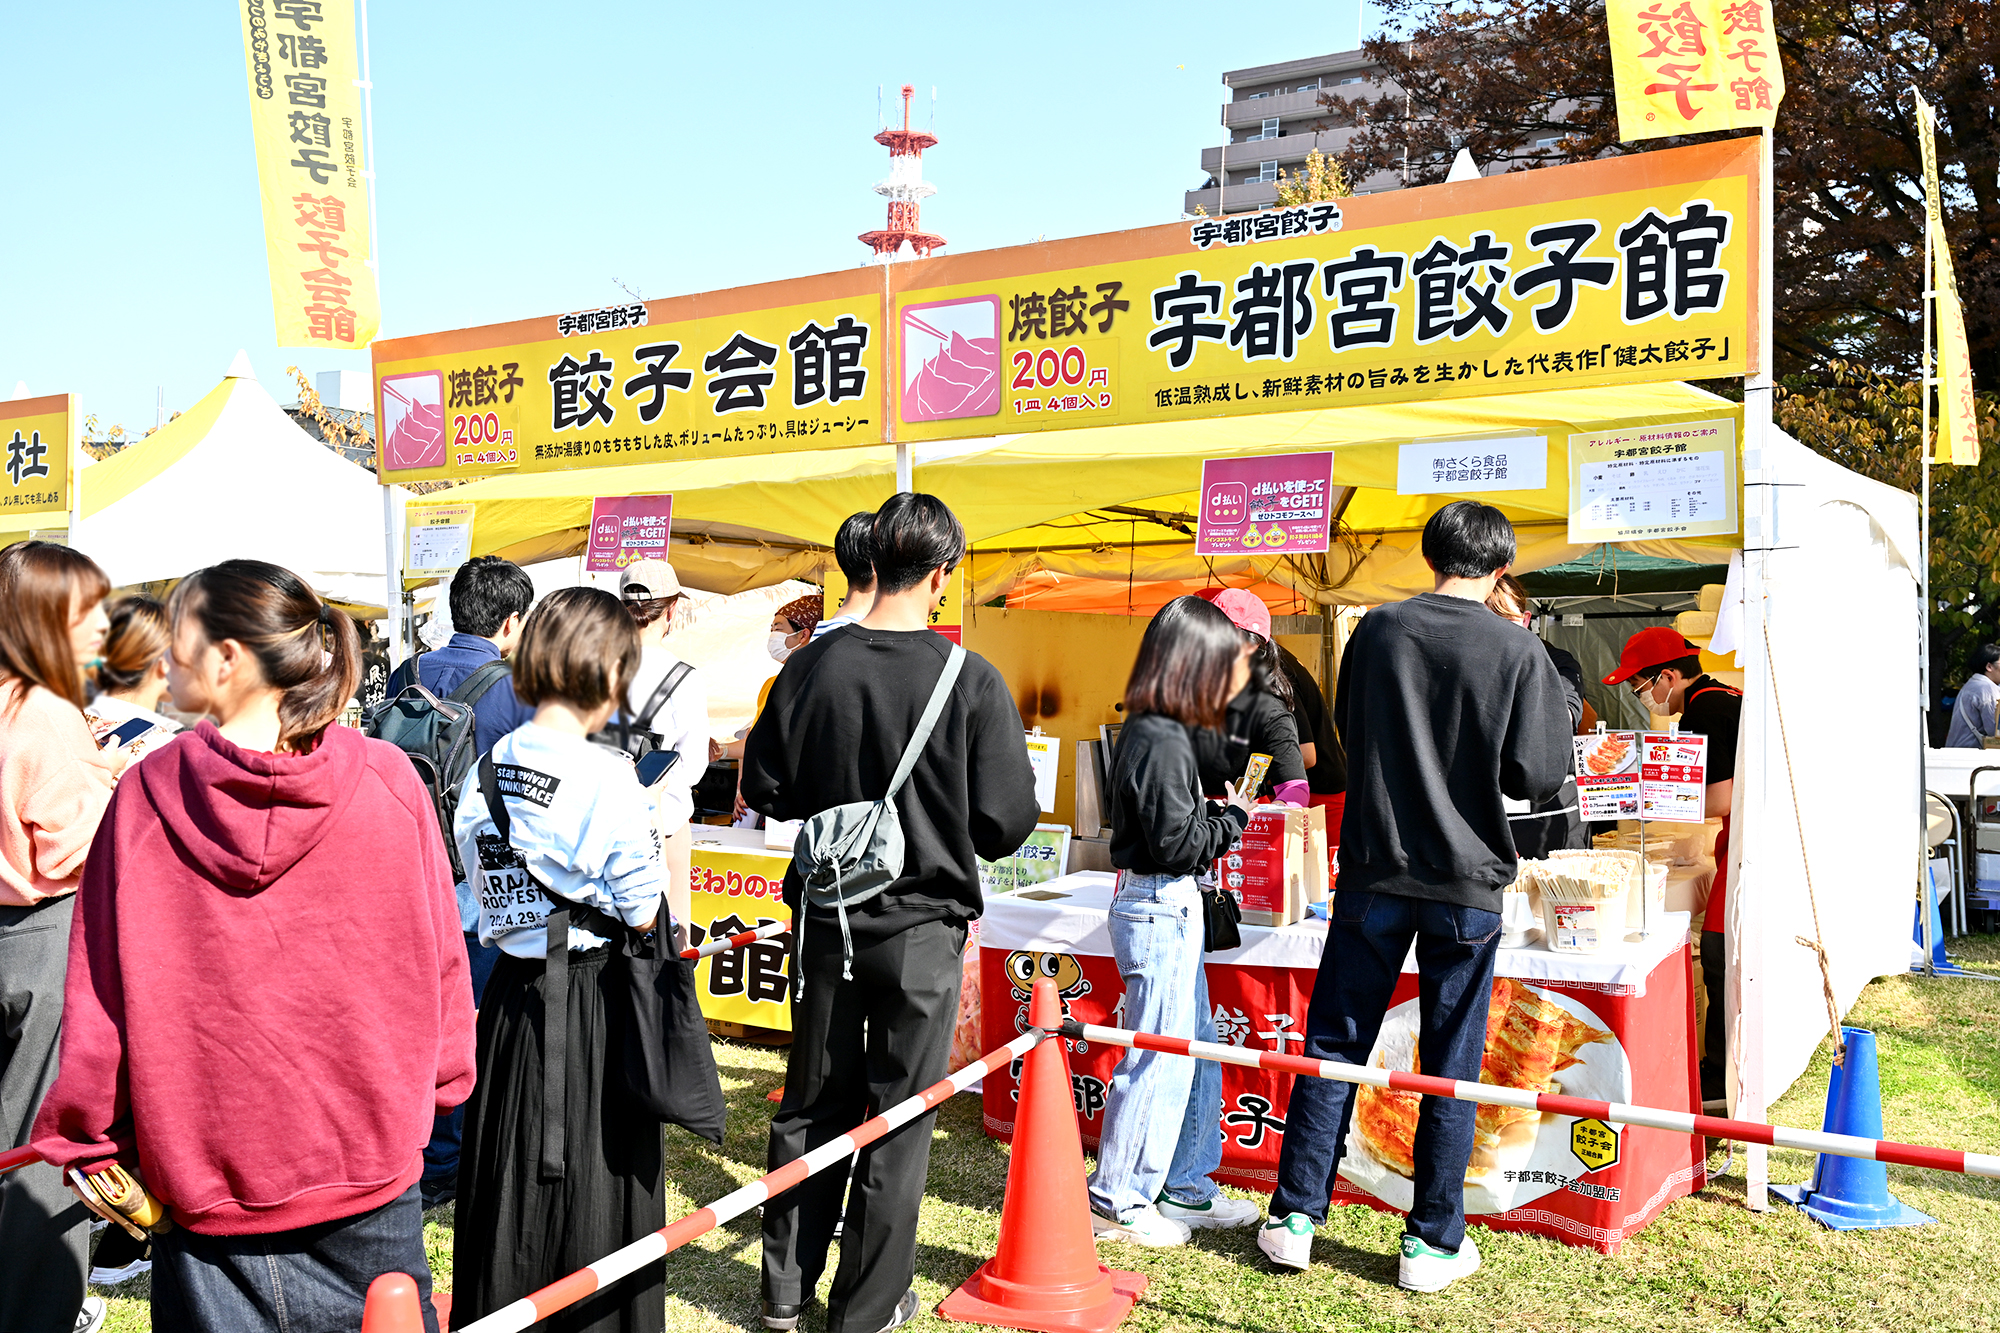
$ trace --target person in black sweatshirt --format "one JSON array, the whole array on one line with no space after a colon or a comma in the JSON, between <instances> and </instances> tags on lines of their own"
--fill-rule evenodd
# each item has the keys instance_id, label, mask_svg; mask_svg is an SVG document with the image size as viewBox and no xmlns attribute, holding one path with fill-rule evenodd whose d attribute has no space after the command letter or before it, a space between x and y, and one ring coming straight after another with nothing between
<instances>
[{"instance_id":1,"label":"person in black sweatshirt","mask_svg":"<svg viewBox=\"0 0 2000 1333\"><path fill-rule=\"evenodd\" d=\"M1336 689L1335 716L1347 750L1349 786L1342 827L1340 883L1306 1023L1305 1056L1366 1065L1405 958L1414 943L1419 976L1419 1061L1424 1074L1475 1082L1480 1076L1504 889L1517 875L1517 857L1503 798L1538 802L1554 796L1569 771L1571 722L1558 676L1539 640L1489 612L1484 602L1516 554L1513 531L1499 510L1470 500L1439 509L1425 527L1421 549L1436 578L1435 592L1376 608L1360 621L1345 651ZM1462 1182L1473 1149L1475 1104L1425 1097L1414 1137L1414 1199L1403 1237L1398 1284L1415 1291L1437 1291L1479 1267L1479 1249L1465 1231ZM1350 1084L1300 1078L1291 1092L1277 1184L1258 1243L1275 1264L1305 1269L1316 1224L1325 1218L1352 1102Z\"/></svg>"},{"instance_id":2,"label":"person in black sweatshirt","mask_svg":"<svg viewBox=\"0 0 2000 1333\"><path fill-rule=\"evenodd\" d=\"M1040 816L1023 726L1004 679L985 659L967 653L947 703L896 802L905 844L904 872L878 896L846 909L851 961L836 913L803 904L797 865L787 871L783 895L801 928L795 966L800 982L783 1097L770 1129L768 1164L774 1170L944 1077L957 1012L962 948L983 906L975 858L994 860L1017 851ZM902 492L881 506L872 529L877 596L865 617L800 647L787 659L746 742L741 787L746 804L773 819L806 819L833 806L882 799L954 646L929 628L927 616L966 550L964 529L936 497ZM837 1269L828 1301L828 1333L879 1333L913 1318L916 1226L924 1189L934 1116L925 1115L862 1151L855 1167ZM794 1329L824 1269L849 1178L838 1170L820 1173L765 1207L763 1222L763 1325L774 1330Z\"/></svg>"},{"instance_id":3,"label":"person in black sweatshirt","mask_svg":"<svg viewBox=\"0 0 2000 1333\"><path fill-rule=\"evenodd\" d=\"M1146 629L1125 694L1126 722L1116 743L1111 784L1111 860L1120 871L1107 922L1112 948L1124 986L1124 1022L1138 1030L1206 1041L1217 1040L1203 967L1204 915L1196 880L1247 828L1251 793L1225 784L1226 805L1204 799L1193 732L1215 728L1249 680L1251 645L1223 611L1196 595L1168 602ZM1220 1166L1220 1068L1210 1062L1132 1050L1117 1065L1107 1101L1097 1169L1089 1182L1093 1230L1098 1237L1155 1246L1182 1245L1192 1229L1254 1225L1256 1206L1222 1197L1209 1175Z\"/></svg>"}]
</instances>

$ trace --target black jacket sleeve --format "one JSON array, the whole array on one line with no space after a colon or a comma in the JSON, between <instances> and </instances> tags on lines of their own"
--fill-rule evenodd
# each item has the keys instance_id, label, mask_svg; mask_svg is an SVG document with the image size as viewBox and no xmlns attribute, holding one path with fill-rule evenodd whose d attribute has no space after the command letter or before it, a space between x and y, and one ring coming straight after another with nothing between
<instances>
[{"instance_id":1,"label":"black jacket sleeve","mask_svg":"<svg viewBox=\"0 0 2000 1333\"><path fill-rule=\"evenodd\" d=\"M1273 758L1262 790L1270 790L1285 782L1306 780L1307 775L1300 746L1302 738L1294 713L1286 708L1276 696L1259 691L1252 707L1251 752L1269 754Z\"/></svg>"},{"instance_id":2,"label":"black jacket sleeve","mask_svg":"<svg viewBox=\"0 0 2000 1333\"><path fill-rule=\"evenodd\" d=\"M745 749L740 768L740 785L744 801L751 808L773 819L799 819L811 816L817 810L795 810L792 794L797 788L798 747L790 743L787 731L793 698L798 688L801 675L789 661L773 683L764 707L755 720L745 742Z\"/></svg>"},{"instance_id":3,"label":"black jacket sleeve","mask_svg":"<svg viewBox=\"0 0 2000 1333\"><path fill-rule=\"evenodd\" d=\"M1570 772L1573 728L1561 678L1537 641L1516 659L1513 706L1501 753L1500 782L1502 793L1514 799L1540 803L1555 795Z\"/></svg>"},{"instance_id":4,"label":"black jacket sleeve","mask_svg":"<svg viewBox=\"0 0 2000 1333\"><path fill-rule=\"evenodd\" d=\"M967 771L970 831L975 851L983 860L997 860L1018 850L1035 828L1041 814L1025 742L1026 732L1014 703L997 672L981 660L968 703L968 738Z\"/></svg>"},{"instance_id":5,"label":"black jacket sleeve","mask_svg":"<svg viewBox=\"0 0 2000 1333\"><path fill-rule=\"evenodd\" d=\"M1118 743L1114 779L1118 837L1114 841L1114 864L1143 872L1185 875L1204 870L1235 841L1248 822L1239 808L1219 806L1200 796L1194 750L1185 728L1168 718L1152 715L1134 719L1125 726Z\"/></svg>"}]
</instances>

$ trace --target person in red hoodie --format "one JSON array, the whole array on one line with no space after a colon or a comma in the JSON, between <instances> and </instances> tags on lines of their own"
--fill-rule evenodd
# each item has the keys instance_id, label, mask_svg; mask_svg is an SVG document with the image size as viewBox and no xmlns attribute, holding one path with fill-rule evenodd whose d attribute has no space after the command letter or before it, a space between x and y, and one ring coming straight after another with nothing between
<instances>
[{"instance_id":1,"label":"person in red hoodie","mask_svg":"<svg viewBox=\"0 0 2000 1333\"><path fill-rule=\"evenodd\" d=\"M425 1326L435 1333L417 1184L434 1115L463 1101L473 1086L473 1006L452 881L429 796L403 752L333 722L359 682L360 654L354 626L286 569L238 559L193 573L173 593L170 682L177 707L214 718L148 754L118 785L87 860L71 944L60 1068L35 1127L33 1146L55 1165L89 1173L117 1161L168 1205L173 1227L155 1238L151 1293L154 1330L350 1330L359 1327L367 1285L385 1271L410 1273L425 1294Z\"/></svg>"}]
</instances>

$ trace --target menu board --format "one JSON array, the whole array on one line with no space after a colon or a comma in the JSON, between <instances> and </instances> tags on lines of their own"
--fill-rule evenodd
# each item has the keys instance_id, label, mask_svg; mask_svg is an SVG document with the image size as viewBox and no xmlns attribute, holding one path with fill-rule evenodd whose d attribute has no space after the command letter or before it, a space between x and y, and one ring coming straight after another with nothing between
<instances>
[{"instance_id":1,"label":"menu board","mask_svg":"<svg viewBox=\"0 0 2000 1333\"><path fill-rule=\"evenodd\" d=\"M1321 553L1328 551L1332 524L1332 452L1204 460L1196 553L1202 556Z\"/></svg>"},{"instance_id":2,"label":"menu board","mask_svg":"<svg viewBox=\"0 0 2000 1333\"><path fill-rule=\"evenodd\" d=\"M412 506L407 513L407 539L404 574L448 576L470 559L475 506L468 504Z\"/></svg>"},{"instance_id":3,"label":"menu board","mask_svg":"<svg viewBox=\"0 0 2000 1333\"><path fill-rule=\"evenodd\" d=\"M1733 534L1737 531L1735 420L1726 418L1570 434L1569 439L1571 486L1568 540L1575 544Z\"/></svg>"},{"instance_id":4,"label":"menu board","mask_svg":"<svg viewBox=\"0 0 2000 1333\"><path fill-rule=\"evenodd\" d=\"M1644 733L1640 741L1640 817L1649 820L1667 820L1699 823L1705 819L1706 761L1708 737L1692 733Z\"/></svg>"},{"instance_id":5,"label":"menu board","mask_svg":"<svg viewBox=\"0 0 2000 1333\"><path fill-rule=\"evenodd\" d=\"M1641 815L1640 733L1629 731L1600 731L1573 737L1581 817L1585 822L1637 817Z\"/></svg>"}]
</instances>

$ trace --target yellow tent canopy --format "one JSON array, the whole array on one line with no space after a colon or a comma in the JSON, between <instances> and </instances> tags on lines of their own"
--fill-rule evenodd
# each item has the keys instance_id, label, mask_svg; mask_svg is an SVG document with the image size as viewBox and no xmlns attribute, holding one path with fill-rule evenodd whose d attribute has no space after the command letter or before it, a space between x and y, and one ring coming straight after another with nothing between
<instances>
[{"instance_id":1,"label":"yellow tent canopy","mask_svg":"<svg viewBox=\"0 0 2000 1333\"><path fill-rule=\"evenodd\" d=\"M1227 575L1229 582L1268 580L1294 585L1311 601L1379 600L1417 586L1413 535L1448 496L1396 494L1398 448L1412 440L1545 436L1548 484L1539 490L1482 494L1523 528L1523 569L1559 562L1579 552L1567 544L1567 434L1740 413L1736 405L1684 383L1564 391L1075 430L916 448L915 485L945 500L964 523L973 548L971 597L988 601L1034 570L1126 581L1142 560L1156 579ZM876 507L895 489L892 446L499 477L476 482L430 500L474 505L473 550L523 561L581 551L594 496L664 493L674 495L672 558L689 586L727 592L811 574L826 563L833 533L848 513ZM1190 533L1202 459L1315 450L1335 451L1335 484L1353 488L1341 517L1354 542L1326 558L1270 557L1211 563L1194 556ZM1681 544L1652 543L1647 549L1688 559Z\"/></svg>"}]
</instances>

